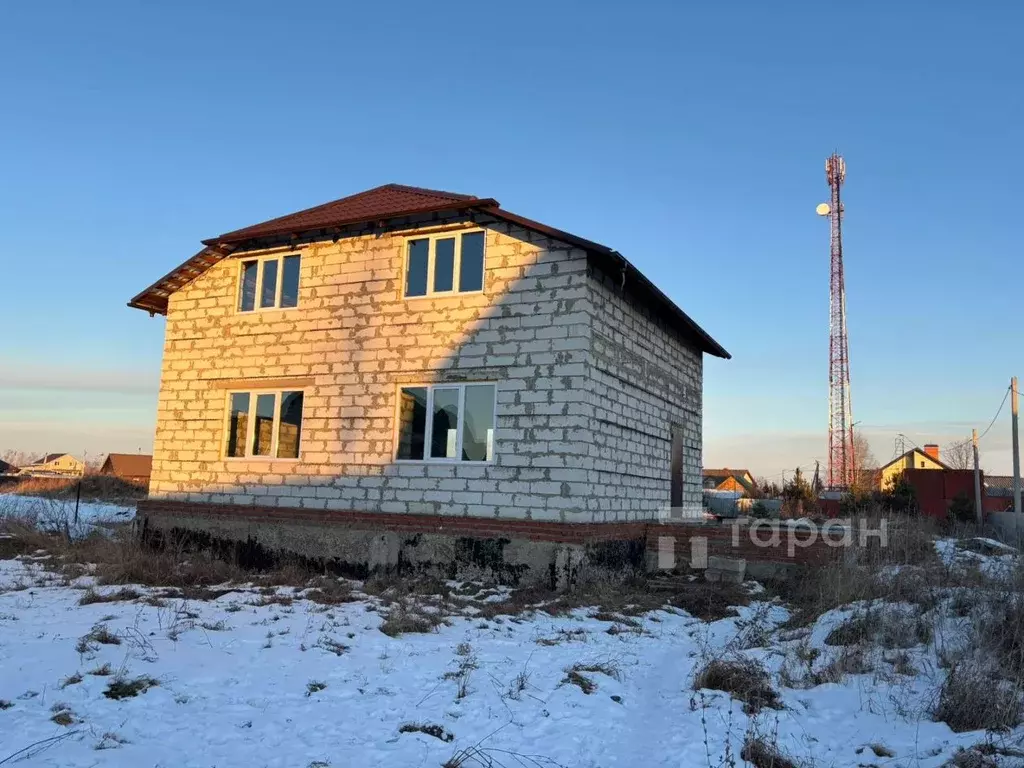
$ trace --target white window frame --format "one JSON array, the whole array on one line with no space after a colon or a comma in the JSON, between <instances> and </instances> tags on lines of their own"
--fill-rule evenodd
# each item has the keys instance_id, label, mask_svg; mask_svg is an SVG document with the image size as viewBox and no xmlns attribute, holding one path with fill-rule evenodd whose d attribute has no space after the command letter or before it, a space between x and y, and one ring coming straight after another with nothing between
<instances>
[{"instance_id":1,"label":"white window frame","mask_svg":"<svg viewBox=\"0 0 1024 768\"><path fill-rule=\"evenodd\" d=\"M278 462L298 462L302 456L302 443L304 436L303 422L305 418L306 398L306 390L301 387L283 389L232 389L225 392L225 414L223 424L223 436L221 449L223 460L231 462L271 461ZM303 392L303 411L300 423L300 431L297 457L277 457L281 414L279 410L284 392ZM265 455L249 454L252 449L255 426L255 413L257 397L266 394L274 395L274 412L270 453ZM250 398L246 427L245 444L246 456L228 456L228 446L230 435L231 410L232 396L236 394L248 394Z\"/></svg>"},{"instance_id":2,"label":"white window frame","mask_svg":"<svg viewBox=\"0 0 1024 768\"><path fill-rule=\"evenodd\" d=\"M278 311L289 311L299 308L298 291L296 298L296 305L292 307L280 307L283 290L283 263L285 258L294 256L299 258L300 275L299 288L301 288L301 276L302 254L298 252L290 252L249 257L240 257L238 271L235 305L236 313L241 314L251 314L259 312ZM268 261L278 261L277 273L278 277L274 305L270 307L260 307L264 269L264 264ZM256 289L253 309L246 310L241 308L241 303L245 265L252 262L257 262L257 270Z\"/></svg>"},{"instance_id":3,"label":"white window frame","mask_svg":"<svg viewBox=\"0 0 1024 768\"><path fill-rule=\"evenodd\" d=\"M410 300L458 295L484 294L485 279L481 281L481 289L472 291L463 291L458 289L460 278L462 237L467 234L480 233L484 234L484 249L482 269L486 278L486 261L487 255L486 230L482 228L470 228L445 231L426 234L406 236L404 242L402 281L403 298ZM427 292L422 295L407 295L410 246L412 241L429 240L428 248ZM437 240L451 239L455 239L455 248L453 272L453 289L449 291L437 291L433 289L435 273L435 244Z\"/></svg>"},{"instance_id":4,"label":"white window frame","mask_svg":"<svg viewBox=\"0 0 1024 768\"><path fill-rule=\"evenodd\" d=\"M496 452L495 434L497 429L497 383L493 381L469 381L446 383L402 383L397 386L394 413L393 446L393 458L396 463L409 464L420 464L433 463L467 465L493 465ZM483 460L462 460L463 437L465 412L465 390L467 386L491 386L494 398L493 406L494 424L491 431L490 458ZM398 459L399 441L401 426L401 391L408 388L427 388L426 419L424 442L424 459ZM458 419L455 458L429 456L432 441L434 389L458 389Z\"/></svg>"}]
</instances>

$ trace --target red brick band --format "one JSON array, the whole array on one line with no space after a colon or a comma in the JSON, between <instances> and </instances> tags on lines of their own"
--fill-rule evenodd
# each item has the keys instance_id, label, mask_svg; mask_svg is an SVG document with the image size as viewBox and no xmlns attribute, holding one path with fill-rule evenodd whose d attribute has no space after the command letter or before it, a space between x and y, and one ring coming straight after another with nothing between
<instances>
[{"instance_id":1,"label":"red brick band","mask_svg":"<svg viewBox=\"0 0 1024 768\"><path fill-rule=\"evenodd\" d=\"M810 533L779 526L774 545L766 543L772 537L769 528L752 535L749 528L742 526L735 533L732 525L722 524L636 522L572 523L504 518L465 517L344 510L317 510L287 507L234 505L145 499L138 503L139 516L220 518L258 522L305 523L414 534L421 533L481 538L511 538L538 541L581 544L609 541L631 541L644 540L651 551L659 551L659 538L671 537L677 563L689 562L692 538L704 537L707 554L741 558L756 561L819 564L841 551L830 547L819 536L809 542Z\"/></svg>"}]
</instances>

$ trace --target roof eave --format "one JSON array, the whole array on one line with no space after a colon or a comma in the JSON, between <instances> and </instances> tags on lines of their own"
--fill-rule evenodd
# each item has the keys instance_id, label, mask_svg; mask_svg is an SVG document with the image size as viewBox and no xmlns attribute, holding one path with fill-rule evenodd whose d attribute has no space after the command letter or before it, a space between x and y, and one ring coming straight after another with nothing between
<instances>
[{"instance_id":1,"label":"roof eave","mask_svg":"<svg viewBox=\"0 0 1024 768\"><path fill-rule=\"evenodd\" d=\"M634 265L618 252L604 245L540 223L496 207L485 211L495 216L537 231L576 246L598 256L612 259L624 267L628 276L652 294L669 312L679 324L695 337L700 344L703 352L725 359L731 359L731 355L655 285Z\"/></svg>"}]
</instances>

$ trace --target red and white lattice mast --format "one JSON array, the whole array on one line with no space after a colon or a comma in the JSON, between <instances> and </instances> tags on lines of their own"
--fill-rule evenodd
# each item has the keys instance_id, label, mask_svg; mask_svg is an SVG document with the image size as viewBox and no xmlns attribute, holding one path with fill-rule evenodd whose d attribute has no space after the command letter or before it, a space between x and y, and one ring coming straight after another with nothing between
<instances>
[{"instance_id":1,"label":"red and white lattice mast","mask_svg":"<svg viewBox=\"0 0 1024 768\"><path fill-rule=\"evenodd\" d=\"M829 427L828 486L830 490L848 490L854 485L855 469L853 425L850 386L849 352L846 321L846 310L842 242L842 219L844 211L841 199L841 187L845 180L846 170L843 158L835 153L825 160L826 178L831 190L831 202L817 206L817 214L829 217L831 229L829 394Z\"/></svg>"}]
</instances>

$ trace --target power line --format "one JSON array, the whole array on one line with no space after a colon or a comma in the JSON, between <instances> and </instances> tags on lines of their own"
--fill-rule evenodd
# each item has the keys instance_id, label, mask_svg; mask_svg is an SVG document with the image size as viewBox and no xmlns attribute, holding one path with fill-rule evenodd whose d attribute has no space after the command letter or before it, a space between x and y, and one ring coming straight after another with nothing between
<instances>
[{"instance_id":1,"label":"power line","mask_svg":"<svg viewBox=\"0 0 1024 768\"><path fill-rule=\"evenodd\" d=\"M978 439L981 440L989 431L995 423L1001 413L1011 389L1009 385L1004 393L1004 397L995 415L986 429L980 434Z\"/></svg>"}]
</instances>

